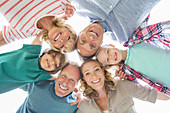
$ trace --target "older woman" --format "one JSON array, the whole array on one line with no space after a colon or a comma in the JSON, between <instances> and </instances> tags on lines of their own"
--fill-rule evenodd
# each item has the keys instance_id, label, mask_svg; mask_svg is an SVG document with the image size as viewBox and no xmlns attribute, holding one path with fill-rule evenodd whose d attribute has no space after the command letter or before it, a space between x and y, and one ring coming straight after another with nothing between
<instances>
[{"instance_id":1,"label":"older woman","mask_svg":"<svg viewBox=\"0 0 170 113\"><path fill-rule=\"evenodd\" d=\"M157 97L157 92L156 90L151 88L152 87L145 87L135 83L125 80L118 80L117 82L111 77L111 73L107 72L97 61L93 60L90 60L82 64L81 69L81 73L82 71L83 78L81 81L81 86L80 88L83 92L83 94L86 98L82 102L78 110L77 109L77 113L122 113L126 112L133 113L135 112L133 99L132 98L134 97L147 101L154 103L156 101ZM159 98L162 99L168 99L166 98Z\"/></svg>"}]
</instances>

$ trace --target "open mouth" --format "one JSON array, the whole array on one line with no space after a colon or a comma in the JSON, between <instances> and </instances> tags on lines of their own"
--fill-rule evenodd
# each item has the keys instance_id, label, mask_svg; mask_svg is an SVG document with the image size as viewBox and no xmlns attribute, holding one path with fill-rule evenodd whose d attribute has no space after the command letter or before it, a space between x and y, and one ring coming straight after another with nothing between
<instances>
[{"instance_id":1,"label":"open mouth","mask_svg":"<svg viewBox=\"0 0 170 113\"><path fill-rule=\"evenodd\" d=\"M50 66L48 59L46 59L47 65L47 67L51 67Z\"/></svg>"},{"instance_id":2,"label":"open mouth","mask_svg":"<svg viewBox=\"0 0 170 113\"><path fill-rule=\"evenodd\" d=\"M115 62L117 59L117 53L115 51Z\"/></svg>"},{"instance_id":3,"label":"open mouth","mask_svg":"<svg viewBox=\"0 0 170 113\"><path fill-rule=\"evenodd\" d=\"M54 38L54 42L55 41L60 37L61 33L60 33Z\"/></svg>"},{"instance_id":4,"label":"open mouth","mask_svg":"<svg viewBox=\"0 0 170 113\"><path fill-rule=\"evenodd\" d=\"M60 83L59 86L62 90L69 90L67 88L62 86Z\"/></svg>"},{"instance_id":5,"label":"open mouth","mask_svg":"<svg viewBox=\"0 0 170 113\"><path fill-rule=\"evenodd\" d=\"M101 80L101 78L97 79L99 80L92 81L93 84L96 84L100 82Z\"/></svg>"},{"instance_id":6,"label":"open mouth","mask_svg":"<svg viewBox=\"0 0 170 113\"><path fill-rule=\"evenodd\" d=\"M98 33L92 30L89 31L89 32L97 36L98 38Z\"/></svg>"}]
</instances>

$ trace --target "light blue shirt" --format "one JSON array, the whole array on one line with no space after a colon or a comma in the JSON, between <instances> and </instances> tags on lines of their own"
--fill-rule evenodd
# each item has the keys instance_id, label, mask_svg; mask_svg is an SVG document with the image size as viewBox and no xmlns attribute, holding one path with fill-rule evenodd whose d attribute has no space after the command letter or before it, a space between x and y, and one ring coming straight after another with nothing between
<instances>
[{"instance_id":1,"label":"light blue shirt","mask_svg":"<svg viewBox=\"0 0 170 113\"><path fill-rule=\"evenodd\" d=\"M151 45L147 43L139 43L141 44L137 44L131 47L129 47L127 59L126 58L125 64L146 76L148 78L152 80L160 83L164 85L165 86L170 88L170 69L169 71L170 63L170 51Z\"/></svg>"},{"instance_id":2,"label":"light blue shirt","mask_svg":"<svg viewBox=\"0 0 170 113\"><path fill-rule=\"evenodd\" d=\"M133 33L136 29L144 20L150 12L151 10L160 0L76 0L77 4L75 5L77 13L83 16L89 16L91 20L92 19L96 19L96 17L105 23L108 27L103 29L107 29L107 30L112 32L111 37L112 35L112 39L122 43L126 42L132 35ZM82 11L82 7L87 10L88 11L83 10Z\"/></svg>"}]
</instances>

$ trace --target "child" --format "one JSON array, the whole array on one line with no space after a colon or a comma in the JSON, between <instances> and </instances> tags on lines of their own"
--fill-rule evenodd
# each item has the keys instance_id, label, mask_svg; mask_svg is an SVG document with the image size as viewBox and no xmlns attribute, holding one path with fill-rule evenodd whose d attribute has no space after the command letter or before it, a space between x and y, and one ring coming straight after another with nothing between
<instances>
[{"instance_id":1,"label":"child","mask_svg":"<svg viewBox=\"0 0 170 113\"><path fill-rule=\"evenodd\" d=\"M44 32L43 31L44 40L50 42L50 45L58 51L65 52L69 52L74 50L74 46L76 38L76 34L73 30L69 25L65 24L60 20L65 19L66 19L74 14L74 7L70 5L69 6L70 2L69 0L52 0L48 1L42 0L30 1L24 0L20 0L12 1L14 0L9 1L5 0L1 0L0 5L1 3L0 10L0 11L8 21L10 25L11 26L5 26L0 34L0 42L1 46L7 43L10 43L14 41L36 35L38 30L43 30ZM56 14L57 15L64 13L63 15L56 19L55 18Z\"/></svg>"},{"instance_id":2,"label":"child","mask_svg":"<svg viewBox=\"0 0 170 113\"><path fill-rule=\"evenodd\" d=\"M35 82L46 79L52 79L52 76L49 74L54 74L56 73L66 64L65 55L62 54L53 50L49 50L48 52L44 52L39 58L39 56L41 49L41 41L39 41L40 34L38 34L36 38L34 40L32 44L33 45L23 45L23 47L21 49L6 53L0 54L0 93L3 93L14 89L24 85L31 82Z\"/></svg>"},{"instance_id":3,"label":"child","mask_svg":"<svg viewBox=\"0 0 170 113\"><path fill-rule=\"evenodd\" d=\"M125 45L129 47L125 50L121 50L117 48L114 47L114 45L109 45L101 48L97 54L97 57L98 61L104 65L109 65L122 64L123 69L125 73L131 76L134 76L140 79L141 79L150 85L158 90L167 94L170 95L170 80L169 76L170 70L167 68L170 67L170 62L169 57L170 59L170 53L167 39L168 39L162 32L163 28L168 27L169 23L170 22L162 22L164 23L160 23L142 28L137 29L132 38L127 42L123 45ZM158 47L156 46L161 46L162 44L165 49ZM143 41L145 40L150 43L144 43ZM152 43L155 44L159 44L157 45L151 45ZM164 85L162 85L158 83L162 83ZM152 82L155 81L156 83Z\"/></svg>"}]
</instances>

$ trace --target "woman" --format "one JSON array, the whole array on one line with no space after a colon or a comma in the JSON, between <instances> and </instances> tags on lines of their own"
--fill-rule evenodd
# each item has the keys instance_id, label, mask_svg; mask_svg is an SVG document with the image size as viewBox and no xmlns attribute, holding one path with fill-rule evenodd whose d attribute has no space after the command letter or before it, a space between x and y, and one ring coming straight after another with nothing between
<instances>
[{"instance_id":1,"label":"woman","mask_svg":"<svg viewBox=\"0 0 170 113\"><path fill-rule=\"evenodd\" d=\"M65 20L72 16L74 13L74 7L70 5L70 0L53 0L49 1L41 0L32 1L24 0L9 1L5 0L1 0L0 3L0 12L6 19L9 22L10 26L4 26L2 30L1 32L0 30L0 46L5 45L3 44L14 42L14 41L30 37L36 35L38 31L43 30L43 38L44 40L49 42L52 47L56 49L55 50L63 52L69 52L74 50L74 47L76 38L76 34L73 30L69 25L63 23L61 20ZM63 15L56 19L55 20L55 16L62 14L63 12Z\"/></svg>"},{"instance_id":2,"label":"woman","mask_svg":"<svg viewBox=\"0 0 170 113\"><path fill-rule=\"evenodd\" d=\"M83 95L88 98L83 100L78 110L77 109L77 113L112 113L116 112L118 113L122 113L126 112L133 113L135 112L134 106L133 97L134 97L147 101L154 103L156 100L157 96L157 92L156 90L151 88L152 87L145 87L135 83L125 80L118 80L117 82L111 77L111 73L107 72L97 61L93 60L90 60L82 64L81 69L81 70L83 77L81 81L81 85L80 88L82 92L83 90ZM160 98L158 99L169 99L169 97L167 97L158 93Z\"/></svg>"}]
</instances>

